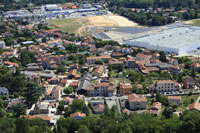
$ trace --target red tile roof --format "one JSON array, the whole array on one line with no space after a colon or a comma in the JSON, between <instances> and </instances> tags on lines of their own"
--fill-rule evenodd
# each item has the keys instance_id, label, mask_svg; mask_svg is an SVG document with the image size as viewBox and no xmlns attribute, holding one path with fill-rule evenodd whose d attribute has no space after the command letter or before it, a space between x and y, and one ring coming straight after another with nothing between
<instances>
[{"instance_id":1,"label":"red tile roof","mask_svg":"<svg viewBox=\"0 0 200 133\"><path fill-rule=\"evenodd\" d=\"M189 108L187 109L192 110L194 109L200 111L200 103L195 102L191 104L187 107Z\"/></svg>"},{"instance_id":2,"label":"red tile roof","mask_svg":"<svg viewBox=\"0 0 200 133\"><path fill-rule=\"evenodd\" d=\"M70 114L70 118L72 118L78 116L82 117L86 117L86 114L84 113L76 112L72 114Z\"/></svg>"},{"instance_id":3,"label":"red tile roof","mask_svg":"<svg viewBox=\"0 0 200 133\"><path fill-rule=\"evenodd\" d=\"M146 102L147 101L146 97L143 96L138 94L132 93L133 94L129 94L128 97L129 101L132 102Z\"/></svg>"}]
</instances>

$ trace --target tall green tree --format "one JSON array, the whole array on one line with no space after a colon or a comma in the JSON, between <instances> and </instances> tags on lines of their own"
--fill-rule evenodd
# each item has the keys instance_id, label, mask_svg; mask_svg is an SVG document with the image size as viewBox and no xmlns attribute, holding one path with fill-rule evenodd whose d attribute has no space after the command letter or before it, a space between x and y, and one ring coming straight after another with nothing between
<instances>
[{"instance_id":1,"label":"tall green tree","mask_svg":"<svg viewBox=\"0 0 200 133\"><path fill-rule=\"evenodd\" d=\"M34 82L28 82L26 86L26 89L25 96L24 96L28 103L28 105L32 105L30 104L34 103L38 101L41 94L41 88Z\"/></svg>"}]
</instances>

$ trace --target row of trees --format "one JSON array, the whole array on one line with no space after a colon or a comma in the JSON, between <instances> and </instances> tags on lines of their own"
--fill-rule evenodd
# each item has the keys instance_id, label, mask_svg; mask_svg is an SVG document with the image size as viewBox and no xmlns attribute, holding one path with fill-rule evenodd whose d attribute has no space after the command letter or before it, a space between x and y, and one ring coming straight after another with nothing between
<instances>
[{"instance_id":1,"label":"row of trees","mask_svg":"<svg viewBox=\"0 0 200 133\"><path fill-rule=\"evenodd\" d=\"M107 115L103 115L99 118L98 119L89 117L87 117L82 120L78 121L74 119L66 118L67 119L62 118L58 121L57 125L57 129L54 129L55 132L76 132L74 131L83 132L93 132L97 133L104 132L127 133L138 132L170 132L168 133L175 132L181 133L192 132L198 132L199 130L200 112L196 111L187 111L182 114L179 118L174 116L174 117L168 119L164 117L158 118L160 117L155 117L149 114L136 114L134 113L129 115L124 114L122 118L120 115L111 116Z\"/></svg>"},{"instance_id":2,"label":"row of trees","mask_svg":"<svg viewBox=\"0 0 200 133\"><path fill-rule=\"evenodd\" d=\"M7 88L10 94L10 96L13 95L13 97L24 96L27 101L28 105L29 105L37 101L38 100L42 90L41 89L35 82L26 82L25 77L24 75L20 73L19 69L16 70L16 72L10 72L10 71L6 66L5 68L4 66L0 68L0 85Z\"/></svg>"},{"instance_id":3,"label":"row of trees","mask_svg":"<svg viewBox=\"0 0 200 133\"><path fill-rule=\"evenodd\" d=\"M130 8L146 8L151 7L155 8L162 7L166 8L173 7L188 7L193 8L197 7L200 3L200 1L198 0L172 0L174 1L170 0L139 0L141 1L135 0L109 0L106 2L108 2L110 6L114 6Z\"/></svg>"},{"instance_id":4,"label":"row of trees","mask_svg":"<svg viewBox=\"0 0 200 133\"><path fill-rule=\"evenodd\" d=\"M45 121L38 118L32 119L33 120L29 120L22 118L16 118L18 119L12 118L1 118L0 121L0 132L3 133L32 133L30 132L34 133L49 132L50 132L50 130L47 125Z\"/></svg>"}]
</instances>

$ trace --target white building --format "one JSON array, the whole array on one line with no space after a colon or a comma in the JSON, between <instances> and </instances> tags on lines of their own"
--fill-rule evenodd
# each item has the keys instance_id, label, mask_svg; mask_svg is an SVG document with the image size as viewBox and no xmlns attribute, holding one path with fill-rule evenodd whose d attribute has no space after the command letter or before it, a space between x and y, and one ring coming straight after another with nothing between
<instances>
[{"instance_id":1,"label":"white building","mask_svg":"<svg viewBox=\"0 0 200 133\"><path fill-rule=\"evenodd\" d=\"M159 92L170 92L179 90L179 84L177 82L170 80L162 80L158 81L154 84L149 85L147 88L149 92L156 92L154 93Z\"/></svg>"},{"instance_id":2,"label":"white building","mask_svg":"<svg viewBox=\"0 0 200 133\"><path fill-rule=\"evenodd\" d=\"M187 25L181 25L183 26L169 27L161 32L146 36L130 40L126 41L125 43L132 46L140 47L148 49L152 49L160 51L163 51L167 53L173 53L180 54L193 51L200 47L200 35L199 37L200 31L200 27L191 26Z\"/></svg>"}]
</instances>

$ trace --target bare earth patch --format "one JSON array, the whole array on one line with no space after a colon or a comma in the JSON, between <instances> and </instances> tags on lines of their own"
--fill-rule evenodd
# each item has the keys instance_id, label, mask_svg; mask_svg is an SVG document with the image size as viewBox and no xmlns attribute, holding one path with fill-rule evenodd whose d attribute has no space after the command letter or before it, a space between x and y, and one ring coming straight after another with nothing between
<instances>
[{"instance_id":1,"label":"bare earth patch","mask_svg":"<svg viewBox=\"0 0 200 133\"><path fill-rule=\"evenodd\" d=\"M102 15L104 16L100 16L88 17L88 21L89 21L91 25L96 26L123 26L130 27L128 26L134 27L138 27L138 24L133 22L122 16L114 15Z\"/></svg>"},{"instance_id":2,"label":"bare earth patch","mask_svg":"<svg viewBox=\"0 0 200 133\"><path fill-rule=\"evenodd\" d=\"M117 23L118 26L127 26L125 27L129 26L134 27L138 27L138 24L132 21L131 21L128 19L122 16L114 15L110 15L112 16L105 16L105 18L106 18Z\"/></svg>"}]
</instances>

